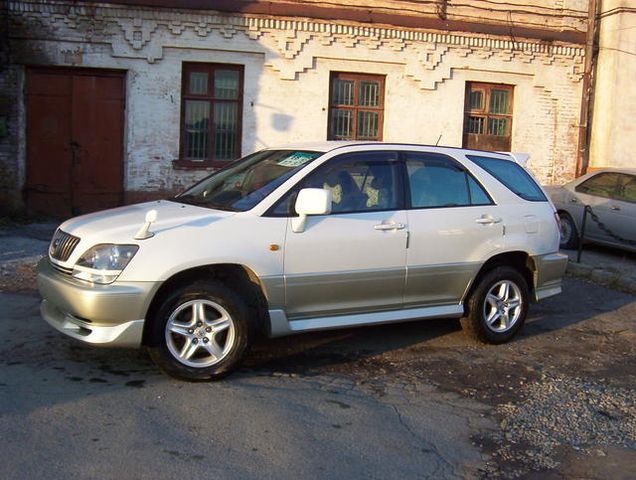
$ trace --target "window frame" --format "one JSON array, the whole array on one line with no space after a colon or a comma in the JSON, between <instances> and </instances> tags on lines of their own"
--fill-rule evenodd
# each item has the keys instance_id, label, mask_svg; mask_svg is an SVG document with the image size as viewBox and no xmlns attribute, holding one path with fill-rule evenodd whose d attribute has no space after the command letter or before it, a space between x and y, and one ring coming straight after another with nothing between
<instances>
[{"instance_id":1,"label":"window frame","mask_svg":"<svg viewBox=\"0 0 636 480\"><path fill-rule=\"evenodd\" d=\"M398 195L398 208L394 209L370 210L365 210L345 212L332 212L328 215L344 215L379 212L394 211L427 210L445 208L458 208L485 207L497 205L491 194L477 177L464 165L452 156L438 152L413 150L369 150L364 152L381 153L391 153L396 155L396 159L391 161L398 171L398 188L401 188L402 193ZM416 207L412 206L410 182L406 162L407 153L424 154L434 154L443 157L464 172L466 176L466 184L471 204L467 205ZM283 213L276 213L275 210L290 197L297 196L298 192L302 189L310 176L324 168L333 161L352 154L358 154L362 152L348 152L332 157L309 172L292 186L273 203L262 216L266 217L293 218L299 216L295 211L295 200L290 205L290 211ZM472 179L485 194L490 203L478 204L472 204L472 196L468 182L468 177Z\"/></svg>"},{"instance_id":2,"label":"window frame","mask_svg":"<svg viewBox=\"0 0 636 480\"><path fill-rule=\"evenodd\" d=\"M374 142L383 140L384 113L385 95L386 75L380 74L357 73L336 71L331 71L329 78L329 90L327 132L327 140L338 140L332 133L333 122L332 115L332 110L349 110L353 112L353 117L352 138L350 140L356 141L358 136L357 120L359 111L371 111L378 112L378 132L377 139L364 139L360 140ZM377 81L380 83L379 96L379 107L359 106L359 88L358 86L360 81ZM333 104L333 83L335 79L350 80L354 82L354 88L353 105Z\"/></svg>"},{"instance_id":3,"label":"window frame","mask_svg":"<svg viewBox=\"0 0 636 480\"><path fill-rule=\"evenodd\" d=\"M507 144L512 145L512 128L514 113L514 85L499 83L473 82L467 80L465 88L464 104L463 143L463 148L469 148L468 143L469 135L476 135L482 138L487 142L487 137L494 137L500 139L504 139ZM509 92L509 98L507 113L489 113L491 93L492 90L505 90ZM506 119L506 135L492 135L488 133L489 121L492 119ZM474 133L469 131L470 117L484 118L483 133ZM481 91L483 96L482 109L473 109L470 102L470 96L473 91Z\"/></svg>"},{"instance_id":4,"label":"window frame","mask_svg":"<svg viewBox=\"0 0 636 480\"><path fill-rule=\"evenodd\" d=\"M243 115L244 87L244 64L202 62L182 62L181 83L181 90L180 97L181 101L180 120L179 158L173 161L173 167L179 169L199 169L222 168L241 158ZM208 101L210 108L209 112L207 156L206 160L198 160L185 157L186 147L185 117L187 100ZM234 144L235 152L235 158L228 160L218 160L214 158L215 139L213 115L215 103L233 103L237 105L237 121L236 136ZM215 98L214 85L216 70L232 70L238 72L238 97L234 100ZM188 85L189 75L193 72L208 73L208 94L195 94L189 93Z\"/></svg>"},{"instance_id":5,"label":"window frame","mask_svg":"<svg viewBox=\"0 0 636 480\"><path fill-rule=\"evenodd\" d=\"M305 186L310 177L323 171L334 164L331 162L343 161L347 162L347 157L364 153L382 154L383 153L395 155L395 160L387 160L388 163L394 165L397 183L398 193L396 196L397 204L397 208L378 209L370 210L366 209L342 212L332 212L327 215L345 215L384 212L407 210L407 205L406 188L404 184L403 164L402 159L401 152L394 150L367 150L358 152L348 152L337 155L327 160L308 173L295 184L291 187L267 210L263 216L270 217L274 217L293 218L298 216L295 210L295 200L290 205L289 212L283 213L276 213L275 210L284 202L289 198L296 196L301 189L306 188Z\"/></svg>"}]
</instances>

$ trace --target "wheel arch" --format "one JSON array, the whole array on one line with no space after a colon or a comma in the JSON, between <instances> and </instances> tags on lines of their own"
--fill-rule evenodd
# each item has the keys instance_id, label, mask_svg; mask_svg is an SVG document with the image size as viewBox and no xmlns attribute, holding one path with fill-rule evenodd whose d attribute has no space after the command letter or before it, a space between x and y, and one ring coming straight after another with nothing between
<instances>
[{"instance_id":1,"label":"wheel arch","mask_svg":"<svg viewBox=\"0 0 636 480\"><path fill-rule=\"evenodd\" d=\"M465 306L466 301L480 282L483 277L490 271L500 266L509 266L514 268L519 271L527 282L528 290L531 295L536 285L536 273L537 271L535 263L531 255L523 251L510 251L496 254L488 259L481 267L479 271L467 289L462 300Z\"/></svg>"},{"instance_id":2,"label":"wheel arch","mask_svg":"<svg viewBox=\"0 0 636 480\"><path fill-rule=\"evenodd\" d=\"M557 208L557 214L558 214L560 218L567 216L572 219L572 222L575 228L578 235L580 235L580 230L581 228L577 220L574 215L567 210L563 208Z\"/></svg>"},{"instance_id":3,"label":"wheel arch","mask_svg":"<svg viewBox=\"0 0 636 480\"><path fill-rule=\"evenodd\" d=\"M198 266L178 272L163 282L152 298L146 313L141 345L149 346L149 334L150 326L161 304L167 293L176 288L199 281L212 279L221 281L240 294L244 296L252 314L256 316L258 326L260 330L266 329L269 324L268 302L263 284L256 273L247 266L238 264L224 263Z\"/></svg>"}]
</instances>

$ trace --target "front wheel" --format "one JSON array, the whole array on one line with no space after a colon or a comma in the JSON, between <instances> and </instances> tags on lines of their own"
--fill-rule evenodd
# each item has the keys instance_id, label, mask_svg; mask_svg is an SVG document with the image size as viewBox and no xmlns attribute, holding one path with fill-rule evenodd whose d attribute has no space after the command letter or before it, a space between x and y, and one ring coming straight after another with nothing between
<instances>
[{"instance_id":1,"label":"front wheel","mask_svg":"<svg viewBox=\"0 0 636 480\"><path fill-rule=\"evenodd\" d=\"M502 266L487 272L473 291L466 305L467 313L461 320L462 327L470 334L483 342L497 344L509 341L523 325L528 312L528 286L526 281L519 271L511 267Z\"/></svg>"},{"instance_id":2,"label":"front wheel","mask_svg":"<svg viewBox=\"0 0 636 480\"><path fill-rule=\"evenodd\" d=\"M199 380L218 379L230 373L241 360L248 346L251 331L248 308L240 296L220 282L212 281L202 281L181 287L168 296L158 310L152 322L149 334L150 345L148 349L152 359L162 370L174 377L186 380Z\"/></svg>"}]
</instances>

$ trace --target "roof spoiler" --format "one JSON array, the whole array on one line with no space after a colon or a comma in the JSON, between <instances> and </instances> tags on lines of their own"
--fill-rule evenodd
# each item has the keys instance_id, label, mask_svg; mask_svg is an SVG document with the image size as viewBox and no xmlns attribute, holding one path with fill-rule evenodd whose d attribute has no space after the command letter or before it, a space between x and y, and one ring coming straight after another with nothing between
<instances>
[{"instance_id":1,"label":"roof spoiler","mask_svg":"<svg viewBox=\"0 0 636 480\"><path fill-rule=\"evenodd\" d=\"M497 152L503 154L508 155L517 163L525 167L526 166L528 161L529 161L530 156L528 153L512 152Z\"/></svg>"}]
</instances>

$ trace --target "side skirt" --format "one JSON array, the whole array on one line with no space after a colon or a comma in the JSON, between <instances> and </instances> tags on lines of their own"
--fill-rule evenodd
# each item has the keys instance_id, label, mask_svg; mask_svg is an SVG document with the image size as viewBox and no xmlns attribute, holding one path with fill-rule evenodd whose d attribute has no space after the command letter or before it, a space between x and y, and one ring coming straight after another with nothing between
<instances>
[{"instance_id":1,"label":"side skirt","mask_svg":"<svg viewBox=\"0 0 636 480\"><path fill-rule=\"evenodd\" d=\"M463 316L463 305L451 305L413 308L409 309L376 312L356 314L309 318L289 321L283 309L269 310L270 322L269 337L279 337L304 332L366 326L390 323L394 323L424 319L443 318L458 318Z\"/></svg>"}]
</instances>

